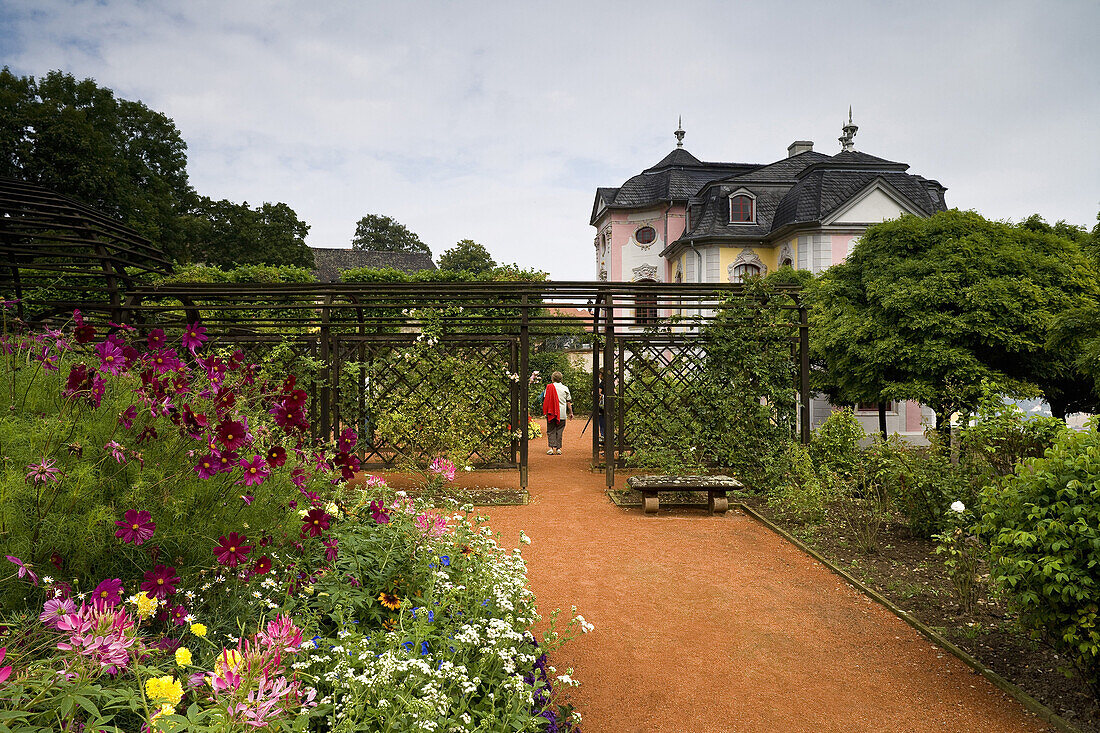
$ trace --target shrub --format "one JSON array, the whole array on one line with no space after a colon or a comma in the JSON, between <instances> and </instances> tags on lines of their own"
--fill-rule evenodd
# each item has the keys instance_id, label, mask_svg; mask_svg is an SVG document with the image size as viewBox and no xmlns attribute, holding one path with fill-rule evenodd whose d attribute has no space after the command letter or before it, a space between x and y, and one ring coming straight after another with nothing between
<instances>
[{"instance_id":1,"label":"shrub","mask_svg":"<svg viewBox=\"0 0 1100 733\"><path fill-rule=\"evenodd\" d=\"M937 541L936 554L945 555L944 564L950 578L961 607L967 613L971 612L981 588L979 568L986 549L973 530L973 518L962 501L955 501L950 507L944 531L932 537Z\"/></svg>"},{"instance_id":2,"label":"shrub","mask_svg":"<svg viewBox=\"0 0 1100 733\"><path fill-rule=\"evenodd\" d=\"M928 538L943 529L949 506L952 502L961 498L968 504L972 503L974 493L965 476L951 462L945 449L937 442L935 434L929 431L931 446L915 447L895 436L876 444L874 460L878 474L890 487L893 505L905 518L910 531L916 536Z\"/></svg>"},{"instance_id":3,"label":"shrub","mask_svg":"<svg viewBox=\"0 0 1100 733\"><path fill-rule=\"evenodd\" d=\"M826 420L814 431L809 450L816 468L820 471L831 471L845 480L851 480L857 471L861 456L860 441L866 437L866 433L850 408L843 408L832 412Z\"/></svg>"},{"instance_id":4,"label":"shrub","mask_svg":"<svg viewBox=\"0 0 1100 733\"><path fill-rule=\"evenodd\" d=\"M1005 402L1001 395L987 392L972 423L961 432L961 448L968 470L976 474L982 483L991 478L998 478L1011 474L1018 462L1026 458L1040 457L1067 428L1063 421L1052 417L1029 416L1015 404Z\"/></svg>"},{"instance_id":5,"label":"shrub","mask_svg":"<svg viewBox=\"0 0 1100 733\"><path fill-rule=\"evenodd\" d=\"M782 460L785 467L776 486L769 495L768 505L785 519L801 523L821 523L825 520L827 502L835 496L836 488L833 475L822 476L815 470L809 452L805 446L793 442L788 444Z\"/></svg>"},{"instance_id":6,"label":"shrub","mask_svg":"<svg viewBox=\"0 0 1100 733\"><path fill-rule=\"evenodd\" d=\"M862 552L869 553L878 551L881 531L891 518L893 502L889 483L890 474L883 459L884 446L883 441L877 440L867 450L858 452L852 475L848 479L837 478L840 485L839 496L834 506L847 524L858 547Z\"/></svg>"},{"instance_id":7,"label":"shrub","mask_svg":"<svg viewBox=\"0 0 1100 733\"><path fill-rule=\"evenodd\" d=\"M1018 613L1020 624L1037 636L1041 636L1072 661L1095 695L1100 698L1100 509L1100 436L1095 424L1086 432L1066 432L1056 439L1043 458L1026 460L1004 483L990 486L982 493L982 530L990 542L991 574Z\"/></svg>"}]
</instances>

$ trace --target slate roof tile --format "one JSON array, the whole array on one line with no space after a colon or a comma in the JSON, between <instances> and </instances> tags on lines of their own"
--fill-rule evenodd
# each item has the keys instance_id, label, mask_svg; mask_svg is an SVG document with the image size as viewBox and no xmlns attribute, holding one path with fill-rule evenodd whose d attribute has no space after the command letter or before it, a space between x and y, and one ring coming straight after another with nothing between
<instances>
[{"instance_id":1,"label":"slate roof tile","mask_svg":"<svg viewBox=\"0 0 1100 733\"><path fill-rule=\"evenodd\" d=\"M425 270L436 270L436 266L428 254L328 248L311 248L315 262L314 274L319 282L339 282L341 272L346 270L367 267L378 269L391 268L410 273Z\"/></svg>"}]
</instances>

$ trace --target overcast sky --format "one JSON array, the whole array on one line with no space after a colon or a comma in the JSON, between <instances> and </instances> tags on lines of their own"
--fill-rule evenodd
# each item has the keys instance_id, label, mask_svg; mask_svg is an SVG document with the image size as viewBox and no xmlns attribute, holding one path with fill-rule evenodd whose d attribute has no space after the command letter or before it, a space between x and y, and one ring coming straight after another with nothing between
<instances>
[{"instance_id":1,"label":"overcast sky","mask_svg":"<svg viewBox=\"0 0 1100 733\"><path fill-rule=\"evenodd\" d=\"M596 186L617 186L673 149L677 116L683 115L686 148L702 160L768 163L785 156L789 142L810 138L818 150L834 154L849 104L859 127L856 149L911 165L910 171L944 183L949 206L975 209L989 218L1019 220L1032 213L1092 226L1100 209L1100 2L1070 2L622 2L185 2L0 0L0 61L19 74L41 75L54 68L88 78L171 116L187 143L190 179L197 192L219 199L287 202L311 227L308 243L320 247L347 247L358 218L372 212L392 216L419 234L436 256L463 237L482 242L497 260L547 270L555 279L592 279L594 230L587 224Z\"/></svg>"}]
</instances>

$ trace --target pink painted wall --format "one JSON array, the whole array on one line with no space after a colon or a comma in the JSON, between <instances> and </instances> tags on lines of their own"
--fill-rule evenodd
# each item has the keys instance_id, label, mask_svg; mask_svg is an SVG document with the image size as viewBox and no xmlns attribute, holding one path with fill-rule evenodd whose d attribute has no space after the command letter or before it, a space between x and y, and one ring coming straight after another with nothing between
<instances>
[{"instance_id":1,"label":"pink painted wall","mask_svg":"<svg viewBox=\"0 0 1100 733\"><path fill-rule=\"evenodd\" d=\"M848 252L848 248L850 243L854 237L850 235L831 235L832 255L832 264L837 264L842 262L846 259Z\"/></svg>"},{"instance_id":2,"label":"pink painted wall","mask_svg":"<svg viewBox=\"0 0 1100 733\"><path fill-rule=\"evenodd\" d=\"M908 432L919 432L921 429L921 407L919 403L914 401L907 401L905 404L905 417L906 423L905 430Z\"/></svg>"}]
</instances>

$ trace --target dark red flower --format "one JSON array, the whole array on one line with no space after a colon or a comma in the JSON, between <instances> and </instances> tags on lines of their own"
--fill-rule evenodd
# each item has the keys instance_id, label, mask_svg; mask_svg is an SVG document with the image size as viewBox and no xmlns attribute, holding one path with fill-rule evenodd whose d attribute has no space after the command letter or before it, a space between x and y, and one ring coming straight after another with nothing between
<instances>
[{"instance_id":1,"label":"dark red flower","mask_svg":"<svg viewBox=\"0 0 1100 733\"><path fill-rule=\"evenodd\" d=\"M327 561L332 562L337 558L338 550L338 538L329 539L323 540L323 544L325 547L325 557Z\"/></svg>"},{"instance_id":2,"label":"dark red flower","mask_svg":"<svg viewBox=\"0 0 1100 733\"><path fill-rule=\"evenodd\" d=\"M137 415L137 410L136 406L132 405L119 415L119 422L124 428L128 429L132 428L133 422Z\"/></svg>"},{"instance_id":3,"label":"dark red flower","mask_svg":"<svg viewBox=\"0 0 1100 733\"><path fill-rule=\"evenodd\" d=\"M178 626L182 626L188 623L187 617L188 613L187 609L181 604L168 608L168 616L170 620Z\"/></svg>"},{"instance_id":4,"label":"dark red flower","mask_svg":"<svg viewBox=\"0 0 1100 733\"><path fill-rule=\"evenodd\" d=\"M144 581L139 587L149 595L163 599L176 592L176 586L180 579L176 574L176 568L172 566L158 565L151 571L144 573Z\"/></svg>"},{"instance_id":5,"label":"dark red flower","mask_svg":"<svg viewBox=\"0 0 1100 733\"><path fill-rule=\"evenodd\" d=\"M238 456L236 452L232 451L223 451L215 454L220 472L231 473L237 464Z\"/></svg>"},{"instance_id":6,"label":"dark red flower","mask_svg":"<svg viewBox=\"0 0 1100 733\"><path fill-rule=\"evenodd\" d=\"M286 461L286 450L281 446L275 446L268 450L266 458L268 463L273 466L280 467L284 465Z\"/></svg>"},{"instance_id":7,"label":"dark red flower","mask_svg":"<svg viewBox=\"0 0 1100 733\"><path fill-rule=\"evenodd\" d=\"M158 432L154 426L150 425L143 429L136 439L136 443L140 445L148 441L159 437Z\"/></svg>"},{"instance_id":8,"label":"dark red flower","mask_svg":"<svg viewBox=\"0 0 1100 733\"><path fill-rule=\"evenodd\" d=\"M78 325L74 330L75 341L80 344L90 343L96 337L96 330L94 326L89 324Z\"/></svg>"},{"instance_id":9,"label":"dark red flower","mask_svg":"<svg viewBox=\"0 0 1100 733\"><path fill-rule=\"evenodd\" d=\"M214 403L214 409L220 414L233 409L236 403L236 398L235 393L230 390L223 390L217 393Z\"/></svg>"},{"instance_id":10,"label":"dark red flower","mask_svg":"<svg viewBox=\"0 0 1100 733\"><path fill-rule=\"evenodd\" d=\"M115 606L120 602L123 591L123 585L120 579L115 579L103 580L90 594L93 602L102 603L108 606Z\"/></svg>"},{"instance_id":11,"label":"dark red flower","mask_svg":"<svg viewBox=\"0 0 1100 733\"><path fill-rule=\"evenodd\" d=\"M262 575L268 573L271 569L271 559L265 555L257 559L253 564L250 572L254 575Z\"/></svg>"},{"instance_id":12,"label":"dark red flower","mask_svg":"<svg viewBox=\"0 0 1100 733\"><path fill-rule=\"evenodd\" d=\"M220 564L230 567L236 567L243 561L247 559L247 555L252 551L252 545L247 545L247 537L232 531L227 537L222 535L219 539L220 544L212 550Z\"/></svg>"},{"instance_id":13,"label":"dark red flower","mask_svg":"<svg viewBox=\"0 0 1100 733\"><path fill-rule=\"evenodd\" d=\"M244 445L246 440L246 429L243 423L236 421L224 421L218 425L216 432L218 439L227 450L234 451Z\"/></svg>"},{"instance_id":14,"label":"dark red flower","mask_svg":"<svg viewBox=\"0 0 1100 733\"><path fill-rule=\"evenodd\" d=\"M53 564L58 571L62 570L64 559L57 553L55 552L51 554L50 559L51 564Z\"/></svg>"},{"instance_id":15,"label":"dark red flower","mask_svg":"<svg viewBox=\"0 0 1100 733\"><path fill-rule=\"evenodd\" d=\"M147 345L150 350L158 350L164 347L166 343L165 332L161 329L158 328L151 330L147 338Z\"/></svg>"},{"instance_id":16,"label":"dark red flower","mask_svg":"<svg viewBox=\"0 0 1100 733\"><path fill-rule=\"evenodd\" d=\"M303 519L303 525L300 533L304 537L308 535L313 537L320 536L322 532L329 529L329 516L323 509L315 508L309 511Z\"/></svg>"},{"instance_id":17,"label":"dark red flower","mask_svg":"<svg viewBox=\"0 0 1100 733\"><path fill-rule=\"evenodd\" d=\"M222 470L218 457L215 453L208 453L200 458L194 467L194 471L198 474L200 478L207 479L211 478Z\"/></svg>"}]
</instances>

